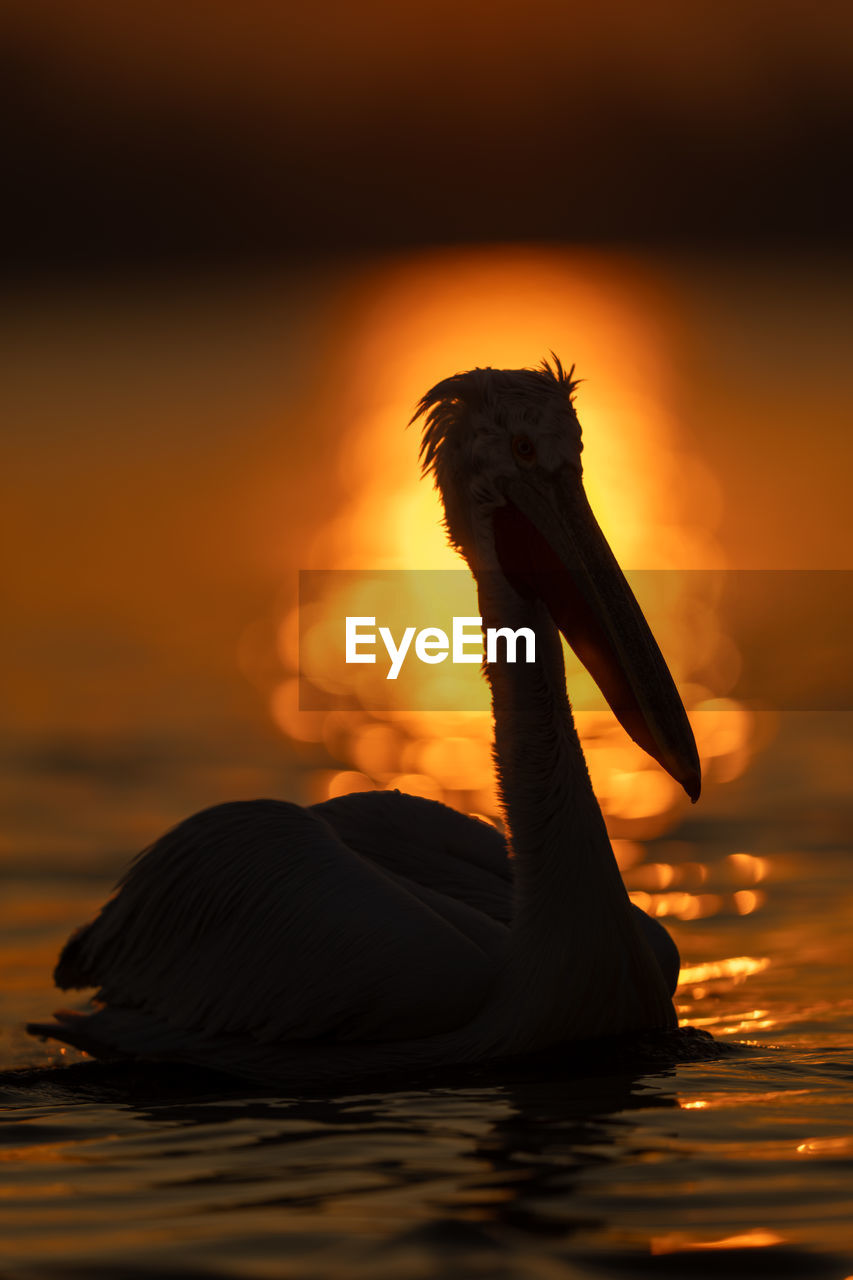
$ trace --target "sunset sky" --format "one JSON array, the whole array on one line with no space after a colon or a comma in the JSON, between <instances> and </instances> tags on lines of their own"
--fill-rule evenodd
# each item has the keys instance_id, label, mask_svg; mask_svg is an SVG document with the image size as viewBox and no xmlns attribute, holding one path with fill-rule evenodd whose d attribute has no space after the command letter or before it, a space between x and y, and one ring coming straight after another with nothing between
<instances>
[{"instance_id":1,"label":"sunset sky","mask_svg":"<svg viewBox=\"0 0 853 1280\"><path fill-rule=\"evenodd\" d=\"M0 668L7 763L7 847L74 837L81 848L133 843L194 804L257 788L279 794L322 763L322 747L281 739L282 640L301 567L339 567L355 554L367 567L442 546L435 500L416 475L416 433L402 430L419 396L437 379L474 364L534 364L552 348L585 379L578 398L591 500L626 567L853 569L849 524L851 288L850 213L838 175L853 108L847 7L765 2L730 6L532 4L459 9L446 4L327 6L301 12L274 4L12 3L5 6L4 125L12 184L5 249L13 282L0 311L0 356L8 425L2 496L8 613ZM92 829L110 769L139 808L117 837L110 817ZM820 676L847 698L841 665L825 660ZM63 778L53 805L42 803L42 772Z\"/></svg>"},{"instance_id":2,"label":"sunset sky","mask_svg":"<svg viewBox=\"0 0 853 1280\"><path fill-rule=\"evenodd\" d=\"M853 569L848 510L850 390L845 368L852 335L849 276L793 258L757 268L744 260L509 247L425 252L313 271L152 288L136 284L23 295L5 327L3 382L12 409L2 503L10 625L3 632L7 848L69 841L76 850L138 843L193 806L239 794L305 794L298 770L326 766L322 744L286 740L294 725L276 691L291 661L275 634L295 605L299 568L448 566L435 498L417 475L417 432L403 430L419 395L442 375L478 363L536 363L551 346L578 365L588 491L618 556L630 568ZM850 706L849 666L841 653L824 658L816 674L822 696ZM782 626L759 661L762 673L778 662L779 689L802 662ZM660 638L677 671L695 669L695 655L666 634ZM45 772L64 781L46 806ZM820 613L805 633L814 644L822 636Z\"/></svg>"}]
</instances>

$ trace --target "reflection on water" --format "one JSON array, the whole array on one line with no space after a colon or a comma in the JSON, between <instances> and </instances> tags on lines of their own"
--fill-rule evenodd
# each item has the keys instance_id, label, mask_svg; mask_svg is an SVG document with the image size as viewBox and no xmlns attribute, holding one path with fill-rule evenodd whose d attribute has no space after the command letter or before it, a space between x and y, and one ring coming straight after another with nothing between
<instances>
[{"instance_id":1,"label":"reflection on water","mask_svg":"<svg viewBox=\"0 0 853 1280\"><path fill-rule=\"evenodd\" d=\"M799 1061L746 1053L713 1065L698 1065L659 1075L586 1077L552 1069L551 1074L318 1101L247 1097L203 1084L196 1099L187 1083L146 1084L116 1071L112 1084L13 1083L4 1079L5 1128L2 1227L9 1275L64 1274L69 1267L105 1277L128 1258L145 1274L424 1276L452 1268L452 1275L593 1275L655 1272L654 1259L706 1250L717 1255L703 1275L748 1274L748 1251L767 1250L763 1274L838 1275L848 1246L849 1123L844 1071L830 1053Z\"/></svg>"},{"instance_id":2,"label":"reflection on water","mask_svg":"<svg viewBox=\"0 0 853 1280\"><path fill-rule=\"evenodd\" d=\"M278 1098L193 1073L95 1065L73 1051L28 1041L18 1029L25 1018L56 1007L48 976L59 942L103 898L109 883L100 877L19 874L0 910L4 963L2 1067L32 1068L0 1074L0 1255L4 1277L140 1275L354 1277L552 1277L650 1275L845 1277L853 1273L848 1191L853 1147L849 909L853 888L849 847L825 834L840 829L845 813L836 805L807 848L791 849L789 822L700 820L657 842L616 841L628 885L642 881L653 905L672 892L720 897L715 914L669 914L684 960L677 1002L682 1022L711 1030L728 1050L715 1060L646 1068L613 1061L586 1070L576 1054L525 1067L472 1070L456 1079L400 1081L400 1090L329 1098ZM750 915L740 914L735 895L760 889L765 899ZM69 1071L43 1070L72 1061Z\"/></svg>"}]
</instances>

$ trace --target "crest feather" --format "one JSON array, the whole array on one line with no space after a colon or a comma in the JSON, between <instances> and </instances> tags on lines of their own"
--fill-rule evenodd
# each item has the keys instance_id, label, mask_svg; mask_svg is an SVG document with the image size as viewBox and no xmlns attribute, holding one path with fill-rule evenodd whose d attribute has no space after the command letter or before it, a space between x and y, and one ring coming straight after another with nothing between
<instances>
[{"instance_id":1,"label":"crest feather","mask_svg":"<svg viewBox=\"0 0 853 1280\"><path fill-rule=\"evenodd\" d=\"M495 406L501 401L520 398L532 404L545 403L556 394L564 398L570 408L579 379L574 378L575 364L566 372L558 356L552 350L550 362L546 357L537 368L500 370L487 367L454 374L433 386L420 400L409 425L424 417L424 428L420 451L420 458L423 474L434 472L438 453L450 433L460 426L465 414Z\"/></svg>"}]
</instances>

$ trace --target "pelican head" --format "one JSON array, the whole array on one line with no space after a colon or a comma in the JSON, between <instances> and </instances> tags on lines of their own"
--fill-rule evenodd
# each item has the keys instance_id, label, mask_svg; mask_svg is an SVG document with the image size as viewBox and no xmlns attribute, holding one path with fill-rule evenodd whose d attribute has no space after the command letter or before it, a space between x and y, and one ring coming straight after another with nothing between
<instances>
[{"instance_id":1,"label":"pelican head","mask_svg":"<svg viewBox=\"0 0 853 1280\"><path fill-rule=\"evenodd\" d=\"M553 367L545 361L537 370L476 369L447 378L428 391L419 404L415 417L427 415L420 454L425 473L432 471L444 505L446 526L453 545L463 554L473 570L498 567L493 553L492 514L506 502L508 489L519 480L553 485L556 475L566 469L581 476L581 430L572 401L576 382L555 357Z\"/></svg>"},{"instance_id":2,"label":"pelican head","mask_svg":"<svg viewBox=\"0 0 853 1280\"><path fill-rule=\"evenodd\" d=\"M662 654L590 508L582 485L581 430L574 406L574 366L566 373L557 357L535 369L506 370L478 369L452 376L433 387L421 400L414 418L425 416L421 455L425 472L432 472L444 505L448 535L478 578L486 572L498 573L515 596L543 601L555 624L589 671L628 734L672 775L695 802L701 787L699 758L689 721Z\"/></svg>"}]
</instances>

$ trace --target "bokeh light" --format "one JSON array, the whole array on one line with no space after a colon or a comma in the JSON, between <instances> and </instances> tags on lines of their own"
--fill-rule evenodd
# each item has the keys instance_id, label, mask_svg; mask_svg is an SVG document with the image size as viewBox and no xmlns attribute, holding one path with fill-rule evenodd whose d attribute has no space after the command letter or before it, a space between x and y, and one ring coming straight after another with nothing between
<instances>
[{"instance_id":1,"label":"bokeh light","mask_svg":"<svg viewBox=\"0 0 853 1280\"><path fill-rule=\"evenodd\" d=\"M499 820L490 754L491 728L487 691L477 672L476 711L461 711L452 669L417 667L417 681L430 681L425 706L449 709L411 711L411 688L385 681L382 665L348 668L345 691L333 671L341 616L376 611L377 590L394 635L429 601L412 597L428 589L429 574L411 574L386 589L369 578L372 570L464 570L446 541L438 497L419 474L417 428L404 429L423 391L450 373L475 366L514 367L537 365L552 348L583 378L576 401L584 433L585 482L591 503L619 561L628 570L672 570L634 583L645 611L690 710L706 780L730 781L745 769L752 752L752 717L747 709L721 696L736 678L739 658L714 609L725 566L713 533L721 509L716 481L700 459L684 448L673 412L665 305L651 277L631 261L599 263L576 253L514 248L429 253L368 274L352 297L336 357L336 410L342 427L334 467L347 489L346 500L305 549L303 569L344 570L334 599L300 616L295 604L283 611L277 636L282 676L272 696L272 713L280 730L296 741L333 745L338 769L318 768L309 788L315 799L369 787L396 787ZM634 864L644 857L642 841L664 834L687 808L681 789L630 741L606 709L587 674L566 650L568 685L596 792L613 836L632 844ZM637 888L654 914L694 920L725 908L744 913L759 903L747 877L738 898L697 892L703 868L667 893L677 869L646 867ZM345 694L345 710L300 711L297 668L317 693ZM473 582L459 574L470 604L459 608L476 615ZM713 570L700 576L701 587L686 570ZM470 689L472 669L461 669Z\"/></svg>"}]
</instances>

